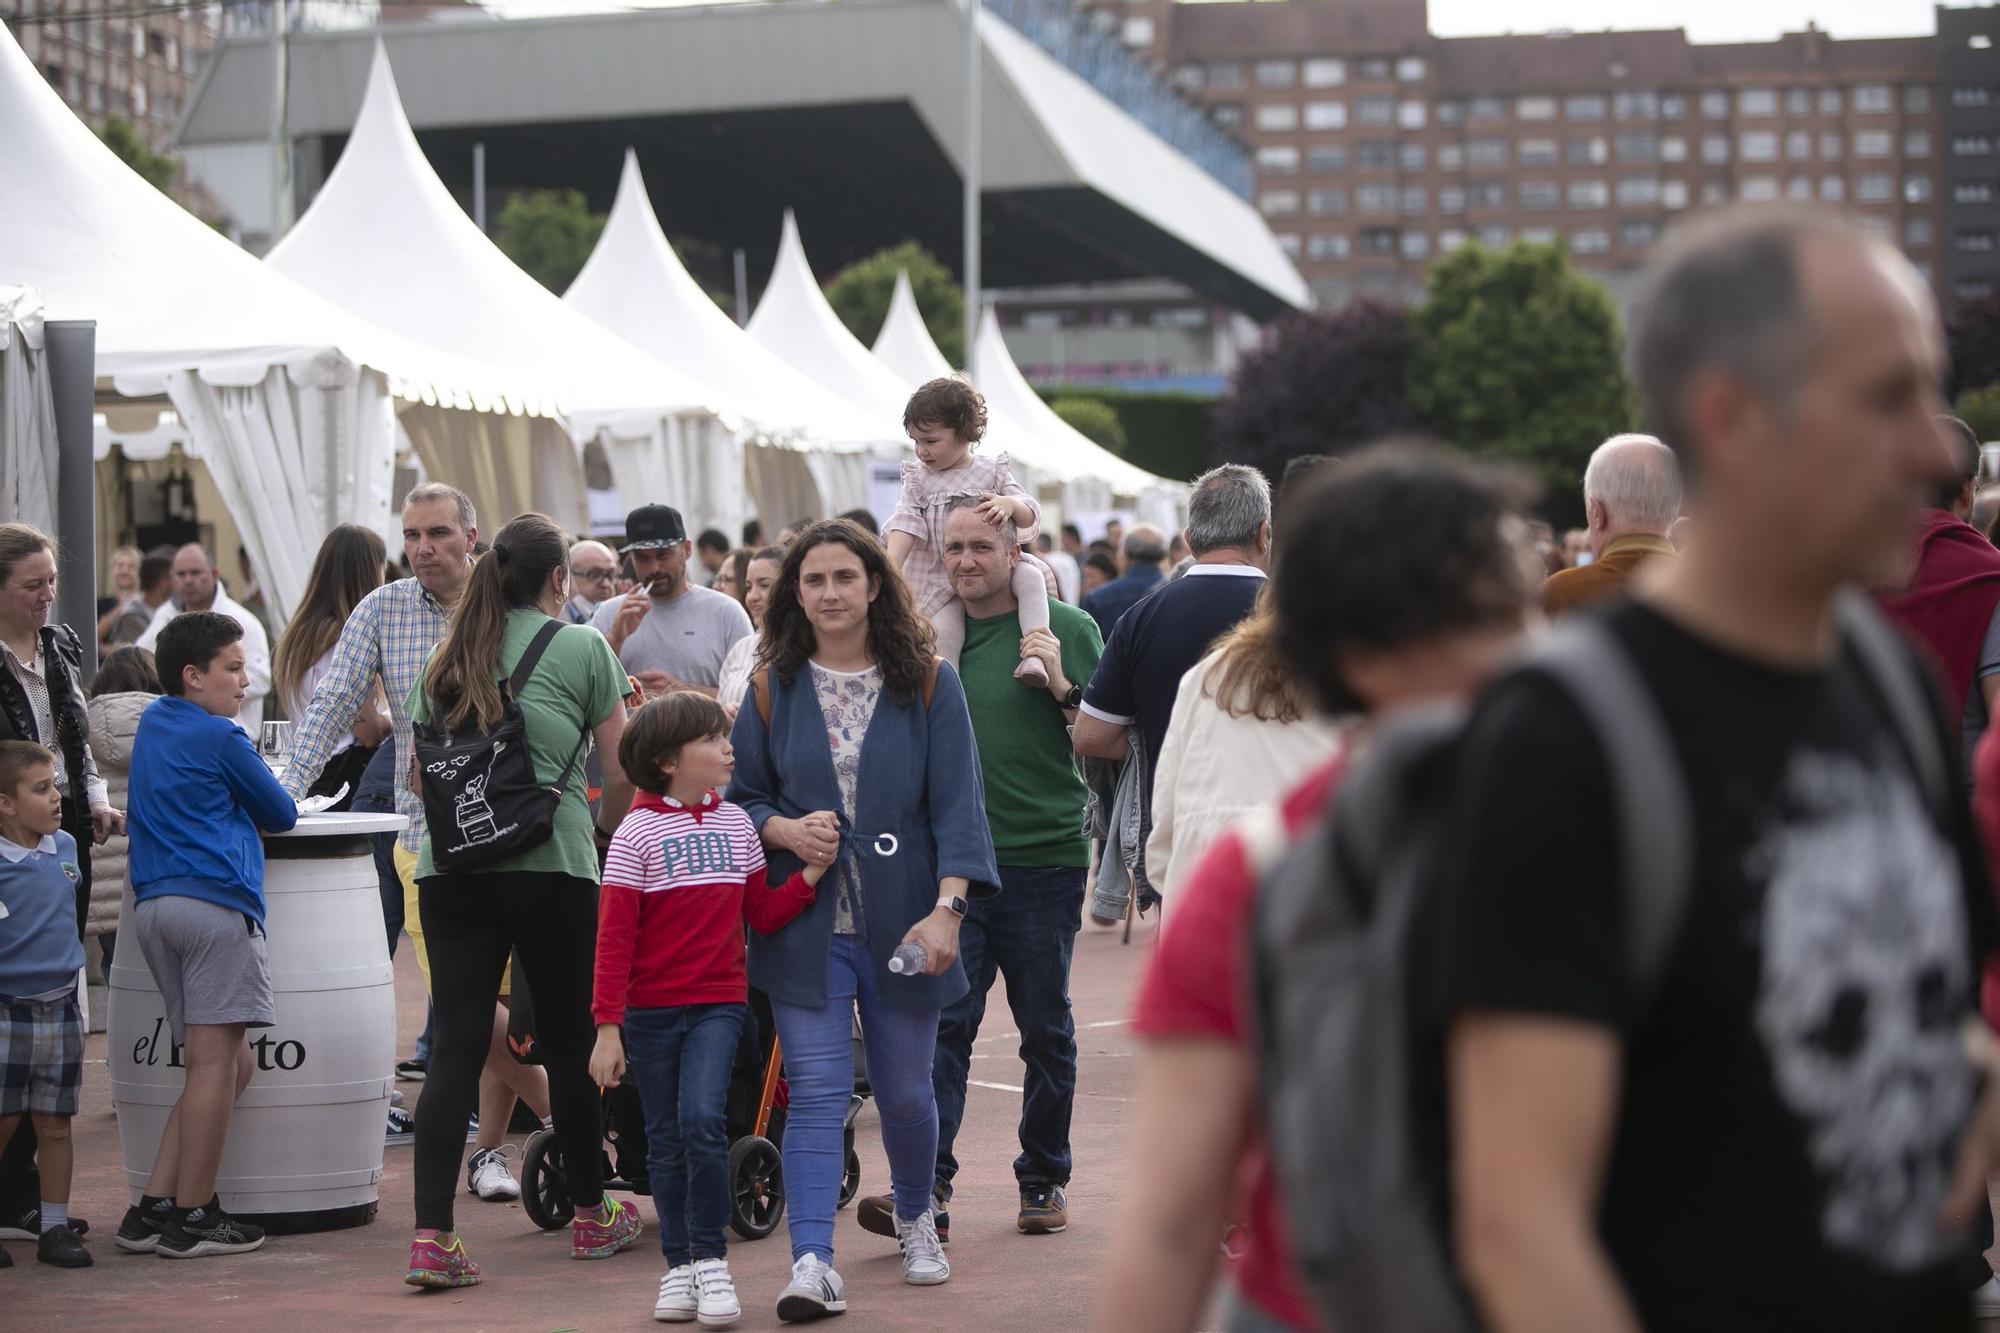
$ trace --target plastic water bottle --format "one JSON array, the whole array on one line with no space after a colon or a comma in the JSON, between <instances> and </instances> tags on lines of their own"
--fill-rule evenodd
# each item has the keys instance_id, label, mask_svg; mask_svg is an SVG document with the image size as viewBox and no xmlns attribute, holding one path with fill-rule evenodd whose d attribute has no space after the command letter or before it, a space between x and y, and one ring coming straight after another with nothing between
<instances>
[{"instance_id":1,"label":"plastic water bottle","mask_svg":"<svg viewBox=\"0 0 2000 1333\"><path fill-rule=\"evenodd\" d=\"M903 943L894 953L888 963L888 967L891 972L898 975L915 975L921 973L927 961L927 951L922 943L915 941Z\"/></svg>"}]
</instances>

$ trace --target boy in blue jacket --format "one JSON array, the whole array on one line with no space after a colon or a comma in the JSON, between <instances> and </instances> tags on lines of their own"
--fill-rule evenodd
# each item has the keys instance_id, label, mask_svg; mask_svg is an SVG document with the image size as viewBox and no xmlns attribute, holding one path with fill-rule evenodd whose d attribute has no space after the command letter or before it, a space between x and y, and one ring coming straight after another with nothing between
<instances>
[{"instance_id":1,"label":"boy in blue jacket","mask_svg":"<svg viewBox=\"0 0 2000 1333\"><path fill-rule=\"evenodd\" d=\"M160 634L154 655L166 694L145 709L135 735L128 793L129 862L139 944L164 1002L174 1042L185 1046L186 1086L165 1126L151 1176L139 1205L129 1209L114 1242L123 1250L177 1259L248 1252L263 1245L262 1228L226 1216L213 1189L234 1103L254 1072L245 1029L271 1026L275 1019L264 934L263 855L258 831L283 832L295 826L298 809L234 721L249 687L241 629L234 619L214 613L186 613L171 621Z\"/></svg>"}]
</instances>

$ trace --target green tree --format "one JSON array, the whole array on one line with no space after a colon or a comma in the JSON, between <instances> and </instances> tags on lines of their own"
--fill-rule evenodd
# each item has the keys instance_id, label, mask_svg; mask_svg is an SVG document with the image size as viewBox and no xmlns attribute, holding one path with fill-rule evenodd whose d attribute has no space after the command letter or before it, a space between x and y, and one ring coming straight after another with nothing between
<instances>
[{"instance_id":1,"label":"green tree","mask_svg":"<svg viewBox=\"0 0 2000 1333\"><path fill-rule=\"evenodd\" d=\"M872 345L880 332L892 298L898 272L907 272L924 322L944 357L953 367L966 364L963 333L964 297L947 267L914 241L908 241L857 261L841 271L826 287L826 297L847 328L865 344Z\"/></svg>"},{"instance_id":2,"label":"green tree","mask_svg":"<svg viewBox=\"0 0 2000 1333\"><path fill-rule=\"evenodd\" d=\"M606 215L590 211L583 193L572 188L521 191L510 196L499 213L495 243L513 262L559 296L566 291L582 268L596 244L606 222Z\"/></svg>"},{"instance_id":3,"label":"green tree","mask_svg":"<svg viewBox=\"0 0 2000 1333\"><path fill-rule=\"evenodd\" d=\"M114 116L109 119L98 132L101 139L121 160L163 193L170 194L178 174L179 164L174 158L150 150L130 122L121 117Z\"/></svg>"},{"instance_id":4,"label":"green tree","mask_svg":"<svg viewBox=\"0 0 2000 1333\"><path fill-rule=\"evenodd\" d=\"M1582 469L1602 439L1633 427L1636 401L1621 366L1622 338L1616 311L1604 288L1571 272L1559 247L1519 242L1497 253L1469 244L1431 267L1424 301L1411 313L1415 340L1410 371L1410 400L1432 429L1457 445L1524 468L1542 481L1545 504L1563 513L1576 507Z\"/></svg>"},{"instance_id":5,"label":"green tree","mask_svg":"<svg viewBox=\"0 0 2000 1333\"><path fill-rule=\"evenodd\" d=\"M1123 456L1127 446L1127 434L1117 412L1104 402L1088 398L1074 397L1057 397L1051 401L1051 409L1072 428L1113 453Z\"/></svg>"},{"instance_id":6,"label":"green tree","mask_svg":"<svg viewBox=\"0 0 2000 1333\"><path fill-rule=\"evenodd\" d=\"M1981 389L1967 389L1955 399L1954 412L1971 427L1978 439L1983 442L2000 440L2000 382Z\"/></svg>"}]
</instances>

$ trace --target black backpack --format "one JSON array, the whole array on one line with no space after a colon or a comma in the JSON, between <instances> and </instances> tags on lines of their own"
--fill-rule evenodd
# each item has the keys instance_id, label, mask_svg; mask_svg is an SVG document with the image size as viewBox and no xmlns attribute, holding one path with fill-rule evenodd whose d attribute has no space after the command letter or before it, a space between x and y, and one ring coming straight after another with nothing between
<instances>
[{"instance_id":1,"label":"black backpack","mask_svg":"<svg viewBox=\"0 0 2000 1333\"><path fill-rule=\"evenodd\" d=\"M1386 723L1339 784L1328 818L1291 847L1275 811L1253 814L1238 826L1258 882L1251 941L1253 1027L1262 1110L1305 1295L1329 1327L1385 1333L1468 1333L1480 1326L1457 1276L1450 1240L1446 1074L1427 988L1441 924L1440 862L1447 848L1453 780L1469 710L1443 706ZM1692 879L1692 815L1678 755L1630 656L1602 624L1586 617L1564 622L1515 668L1551 679L1573 699L1600 740L1617 827L1625 967L1642 1006L1653 997L1677 938ZM1865 598L1841 599L1838 622L1914 762L1931 808L1941 809L1950 784L1926 688L1893 632Z\"/></svg>"},{"instance_id":2,"label":"black backpack","mask_svg":"<svg viewBox=\"0 0 2000 1333\"><path fill-rule=\"evenodd\" d=\"M527 740L525 719L516 700L548 645L564 625L552 618L538 631L509 678L500 682L504 716L493 728L455 733L434 723L416 722L413 728L420 789L435 867L440 873L457 873L483 868L519 855L551 839L555 815L590 735L586 726L554 787L538 782Z\"/></svg>"}]
</instances>

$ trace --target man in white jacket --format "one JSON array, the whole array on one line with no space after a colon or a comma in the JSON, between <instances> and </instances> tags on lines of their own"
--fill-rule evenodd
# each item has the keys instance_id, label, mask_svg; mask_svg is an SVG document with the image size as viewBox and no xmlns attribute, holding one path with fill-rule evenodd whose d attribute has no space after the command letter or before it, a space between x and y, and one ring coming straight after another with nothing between
<instances>
[{"instance_id":1,"label":"man in white jacket","mask_svg":"<svg viewBox=\"0 0 2000 1333\"><path fill-rule=\"evenodd\" d=\"M255 742L259 737L263 715L263 702L271 687L269 640L264 627L254 615L229 597L218 580L213 558L200 544L187 544L176 553L172 567L174 594L158 608L151 623L136 645L153 652L163 627L184 611L213 611L236 620L243 630L248 689L235 721Z\"/></svg>"}]
</instances>

